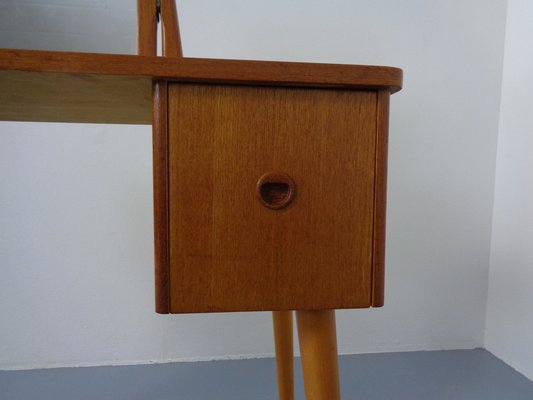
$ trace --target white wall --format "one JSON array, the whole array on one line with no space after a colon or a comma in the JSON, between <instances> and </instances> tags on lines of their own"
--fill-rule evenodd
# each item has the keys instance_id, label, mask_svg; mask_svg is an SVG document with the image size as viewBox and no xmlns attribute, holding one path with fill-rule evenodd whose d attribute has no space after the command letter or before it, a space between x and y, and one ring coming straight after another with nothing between
<instances>
[{"instance_id":1,"label":"white wall","mask_svg":"<svg viewBox=\"0 0 533 400\"><path fill-rule=\"evenodd\" d=\"M490 272L486 333L486 348L533 380L533 103L531 97L533 89L533 4L530 0L510 0L508 11L498 147Z\"/></svg>"},{"instance_id":2,"label":"white wall","mask_svg":"<svg viewBox=\"0 0 533 400\"><path fill-rule=\"evenodd\" d=\"M404 90L392 97L389 186L386 306L378 310L342 311L338 313L339 350L343 353L419 349L468 348L483 344L498 113L505 25L506 1L461 0L421 1L370 0L348 1L194 1L178 1L185 56L394 65L405 69ZM156 316L153 309L150 128L146 127L53 124L0 123L0 277L0 368L85 364L124 363L140 361L273 354L269 313L256 313L176 316ZM62 48L98 52L98 45L74 38ZM49 1L62 3L62 18L70 12L82 12L60 0ZM124 30L123 49L131 49L134 37ZM23 47L26 36L13 36L9 45ZM109 29L98 25L112 23L103 17L94 21L95 31ZM47 8L46 18L55 15Z\"/></svg>"}]
</instances>

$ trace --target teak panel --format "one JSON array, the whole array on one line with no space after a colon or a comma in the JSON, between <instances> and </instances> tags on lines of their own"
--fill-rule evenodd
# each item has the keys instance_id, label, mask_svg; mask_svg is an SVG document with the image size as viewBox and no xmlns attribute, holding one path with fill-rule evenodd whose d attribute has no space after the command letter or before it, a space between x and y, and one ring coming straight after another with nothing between
<instances>
[{"instance_id":1,"label":"teak panel","mask_svg":"<svg viewBox=\"0 0 533 400\"><path fill-rule=\"evenodd\" d=\"M157 25L158 21L157 10L157 1L137 1L137 47L139 55L152 56L150 55L157 56Z\"/></svg>"},{"instance_id":2,"label":"teak panel","mask_svg":"<svg viewBox=\"0 0 533 400\"><path fill-rule=\"evenodd\" d=\"M152 138L153 154L153 184L154 206L154 233L155 279L156 313L169 313L169 287L170 283L169 272L169 244L168 235L169 231L168 204L168 88L167 81L153 83L153 134Z\"/></svg>"},{"instance_id":3,"label":"teak panel","mask_svg":"<svg viewBox=\"0 0 533 400\"><path fill-rule=\"evenodd\" d=\"M85 74L119 76L188 82L199 82L268 85L339 87L366 89L381 89L395 92L401 89L403 70L392 67L357 65L267 61L163 57L88 53L42 51L13 49L0 49L0 71L54 72L72 74Z\"/></svg>"},{"instance_id":4,"label":"teak panel","mask_svg":"<svg viewBox=\"0 0 533 400\"><path fill-rule=\"evenodd\" d=\"M373 260L372 307L382 307L384 303L385 263L386 221L387 176L387 169L389 110L390 93L385 91L379 91L378 96L377 125L376 150L376 162L374 210L374 239Z\"/></svg>"},{"instance_id":5,"label":"teak panel","mask_svg":"<svg viewBox=\"0 0 533 400\"><path fill-rule=\"evenodd\" d=\"M402 87L402 70L390 67L237 60L203 59L147 56L155 53L154 21L147 21L139 26L139 32L149 33L139 43L139 49L143 56L5 49L0 49L0 120L151 124L151 94L152 80L204 83L225 83L249 85L330 87L370 90L384 90L394 92ZM165 52L175 55L180 43L167 42L170 48ZM145 12L151 14L149 5L141 5ZM178 26L170 24L167 30Z\"/></svg>"},{"instance_id":6,"label":"teak panel","mask_svg":"<svg viewBox=\"0 0 533 400\"><path fill-rule=\"evenodd\" d=\"M169 84L169 224L170 262L170 312L204 312L250 310L314 309L369 307L371 303L374 193L376 148L377 92L369 91L176 84ZM267 209L256 197L256 182L267 172L287 173L296 181L296 197L288 207L280 210Z\"/></svg>"}]
</instances>

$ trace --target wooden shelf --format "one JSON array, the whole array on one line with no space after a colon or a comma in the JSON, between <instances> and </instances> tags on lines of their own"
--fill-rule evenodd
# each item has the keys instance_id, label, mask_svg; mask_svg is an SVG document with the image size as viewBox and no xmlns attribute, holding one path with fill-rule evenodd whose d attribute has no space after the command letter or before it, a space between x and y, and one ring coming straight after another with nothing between
<instances>
[{"instance_id":1,"label":"wooden shelf","mask_svg":"<svg viewBox=\"0 0 533 400\"><path fill-rule=\"evenodd\" d=\"M402 72L399 68L370 66L283 62L209 59L150 57L131 55L116 55L7 49L0 49L0 120L63 122L142 124L151 124L151 91L152 81L161 79L170 81L279 86L322 87L368 89L383 89L394 93L402 88Z\"/></svg>"}]
</instances>

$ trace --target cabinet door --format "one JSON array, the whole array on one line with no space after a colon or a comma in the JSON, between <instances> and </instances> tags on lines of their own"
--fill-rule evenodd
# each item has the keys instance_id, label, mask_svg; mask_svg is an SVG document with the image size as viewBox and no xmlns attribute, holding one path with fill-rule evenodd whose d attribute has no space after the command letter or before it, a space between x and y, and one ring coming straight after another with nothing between
<instances>
[{"instance_id":1,"label":"cabinet door","mask_svg":"<svg viewBox=\"0 0 533 400\"><path fill-rule=\"evenodd\" d=\"M170 313L260 310L349 308L370 307L372 292L372 253L377 111L377 92L366 91L302 88L283 88L174 83L168 86L168 164ZM294 199L284 208L274 209L265 206L257 192L257 182L266 173L287 174L295 183ZM265 186L267 201L275 201L278 194L283 197L288 185Z\"/></svg>"}]
</instances>

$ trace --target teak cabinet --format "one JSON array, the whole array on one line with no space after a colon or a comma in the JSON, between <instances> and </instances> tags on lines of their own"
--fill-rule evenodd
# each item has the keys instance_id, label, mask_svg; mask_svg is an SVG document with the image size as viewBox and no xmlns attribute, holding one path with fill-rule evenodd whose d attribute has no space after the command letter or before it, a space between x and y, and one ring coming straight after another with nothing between
<instances>
[{"instance_id":1,"label":"teak cabinet","mask_svg":"<svg viewBox=\"0 0 533 400\"><path fill-rule=\"evenodd\" d=\"M153 124L153 147L156 312L167 313L272 310L279 400L294 400L292 310L295 310L306 396L307 400L339 400L340 394L336 345L335 309L383 306L388 119L390 94L402 89L402 71L398 68L371 66L182 58L175 0L138 0L138 56L91 54L0 49L0 120ZM162 57L157 57L157 20L162 21Z\"/></svg>"},{"instance_id":2,"label":"teak cabinet","mask_svg":"<svg viewBox=\"0 0 533 400\"><path fill-rule=\"evenodd\" d=\"M165 221L156 232L158 242L167 256L156 269L158 311L171 313L262 310L313 310L381 306L383 297L383 267L386 141L388 92L304 87L270 87L245 85L170 83L166 84L166 140L155 157L165 159L167 168L156 171L156 180L166 184L167 190L159 192L155 203L168 205L156 209L156 220Z\"/></svg>"}]
</instances>

